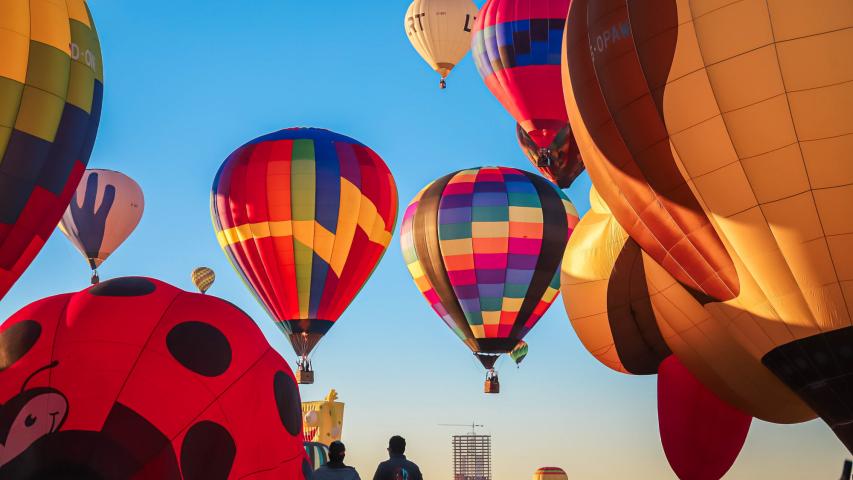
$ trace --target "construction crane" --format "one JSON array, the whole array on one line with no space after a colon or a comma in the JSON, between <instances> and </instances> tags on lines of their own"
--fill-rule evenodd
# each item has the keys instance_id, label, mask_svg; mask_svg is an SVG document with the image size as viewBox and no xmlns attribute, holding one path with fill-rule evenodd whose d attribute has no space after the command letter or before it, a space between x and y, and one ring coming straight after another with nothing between
<instances>
[{"instance_id":1,"label":"construction crane","mask_svg":"<svg viewBox=\"0 0 853 480\"><path fill-rule=\"evenodd\" d=\"M473 420L471 424L438 424L438 426L453 427L471 427L471 430L470 434L472 435L476 435L476 428L484 428L484 425L480 424L476 424Z\"/></svg>"}]
</instances>

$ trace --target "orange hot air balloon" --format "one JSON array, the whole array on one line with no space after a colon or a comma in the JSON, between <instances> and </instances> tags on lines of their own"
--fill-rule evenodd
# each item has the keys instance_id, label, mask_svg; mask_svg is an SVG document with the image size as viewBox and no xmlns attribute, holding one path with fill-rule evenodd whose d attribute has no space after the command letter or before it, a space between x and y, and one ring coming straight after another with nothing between
<instances>
[{"instance_id":1,"label":"orange hot air balloon","mask_svg":"<svg viewBox=\"0 0 853 480\"><path fill-rule=\"evenodd\" d=\"M90 169L85 172L76 193L62 218L59 228L77 249L87 260L92 270L92 283L98 283L97 269L132 233L141 219L144 209L144 197L141 189L137 183L129 177L119 172L101 169Z\"/></svg>"},{"instance_id":2,"label":"orange hot air balloon","mask_svg":"<svg viewBox=\"0 0 853 480\"><path fill-rule=\"evenodd\" d=\"M564 470L558 467L540 467L535 471L533 476L533 480L568 480L568 476Z\"/></svg>"},{"instance_id":3,"label":"orange hot air balloon","mask_svg":"<svg viewBox=\"0 0 853 480\"><path fill-rule=\"evenodd\" d=\"M707 386L710 382L694 366L713 357L726 364L729 351L743 351L751 364L759 362L824 419L848 447L853 449L853 391L843 382L853 371L849 347L853 337L850 312L853 230L853 152L853 59L848 53L853 22L853 8L849 2L734 2L723 5L707 0L655 2L654 8L638 0L575 0L570 11L564 44L563 81L568 114L591 178L618 221L638 244L680 282L706 295L694 311L703 318L682 318L673 311L670 347ZM782 422L801 421L809 415L786 398L763 397L743 381L740 371L729 371L723 377L753 415ZM671 294L679 291L674 284L668 284Z\"/></svg>"}]
</instances>

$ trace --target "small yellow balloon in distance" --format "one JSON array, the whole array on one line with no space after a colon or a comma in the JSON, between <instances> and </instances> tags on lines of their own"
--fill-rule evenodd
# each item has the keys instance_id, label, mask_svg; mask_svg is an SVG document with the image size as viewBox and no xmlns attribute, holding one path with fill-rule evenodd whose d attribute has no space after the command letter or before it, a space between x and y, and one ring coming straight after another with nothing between
<instances>
[{"instance_id":1,"label":"small yellow balloon in distance","mask_svg":"<svg viewBox=\"0 0 853 480\"><path fill-rule=\"evenodd\" d=\"M191 278L193 283L202 294L205 294L208 289L212 286L215 280L215 273L211 268L205 267L199 267L192 270Z\"/></svg>"}]
</instances>

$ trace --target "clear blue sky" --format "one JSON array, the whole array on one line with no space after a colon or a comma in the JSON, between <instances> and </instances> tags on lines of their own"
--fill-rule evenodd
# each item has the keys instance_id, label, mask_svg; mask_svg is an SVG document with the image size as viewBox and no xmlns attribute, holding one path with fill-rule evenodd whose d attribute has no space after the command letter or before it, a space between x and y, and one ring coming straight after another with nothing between
<instances>
[{"instance_id":1,"label":"clear blue sky","mask_svg":"<svg viewBox=\"0 0 853 480\"><path fill-rule=\"evenodd\" d=\"M138 181L146 195L146 212L135 234L102 266L101 277L147 274L190 290L189 272L197 265L210 265L219 275L211 293L234 302L255 318L273 345L292 363L294 353L239 280L216 243L209 216L209 195L212 178L223 159L239 145L261 134L291 126L316 126L347 134L369 145L386 160L397 181L402 209L419 189L438 176L464 167L496 164L532 169L515 144L513 121L484 87L469 56L453 73L445 92L437 90L438 79L408 43L402 26L407 0L361 1L324 0L176 1L89 0L105 52L105 101L100 131L90 166L120 170ZM430 309L410 279L399 250L398 232L370 282L315 353L318 384L302 389L303 400L321 399L330 388L336 388L347 405L344 430L350 460L368 480L385 452L387 437L399 433L408 438L411 457L420 463L428 479L451 479L450 435L465 430L442 427L438 423L482 422L493 436L495 480L525 479L540 465L562 466L574 479L672 479L657 436L655 377L631 377L611 372L582 349L559 300L528 336L531 354L519 370L503 361L500 396L482 394L483 369ZM755 421L742 454L727 479L837 478L847 452L821 421L784 427ZM86 287L89 275L86 263L59 232L0 305L0 319L39 298ZM589 182L584 175L568 193L581 212L586 211Z\"/></svg>"}]
</instances>

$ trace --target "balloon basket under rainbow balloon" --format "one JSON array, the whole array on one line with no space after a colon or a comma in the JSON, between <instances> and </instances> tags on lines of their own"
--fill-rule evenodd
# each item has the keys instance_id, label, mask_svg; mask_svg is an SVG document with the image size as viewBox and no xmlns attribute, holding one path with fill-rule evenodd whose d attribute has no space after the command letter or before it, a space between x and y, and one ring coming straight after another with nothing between
<instances>
[{"instance_id":1,"label":"balloon basket under rainbow balloon","mask_svg":"<svg viewBox=\"0 0 853 480\"><path fill-rule=\"evenodd\" d=\"M295 373L295 377L298 384L304 385L313 384L314 382L314 373L307 359L302 359L298 364L298 368Z\"/></svg>"},{"instance_id":2,"label":"balloon basket under rainbow balloon","mask_svg":"<svg viewBox=\"0 0 853 480\"><path fill-rule=\"evenodd\" d=\"M484 393L489 394L496 394L500 393L500 384L499 379L497 374L494 370L490 370L484 383Z\"/></svg>"}]
</instances>

